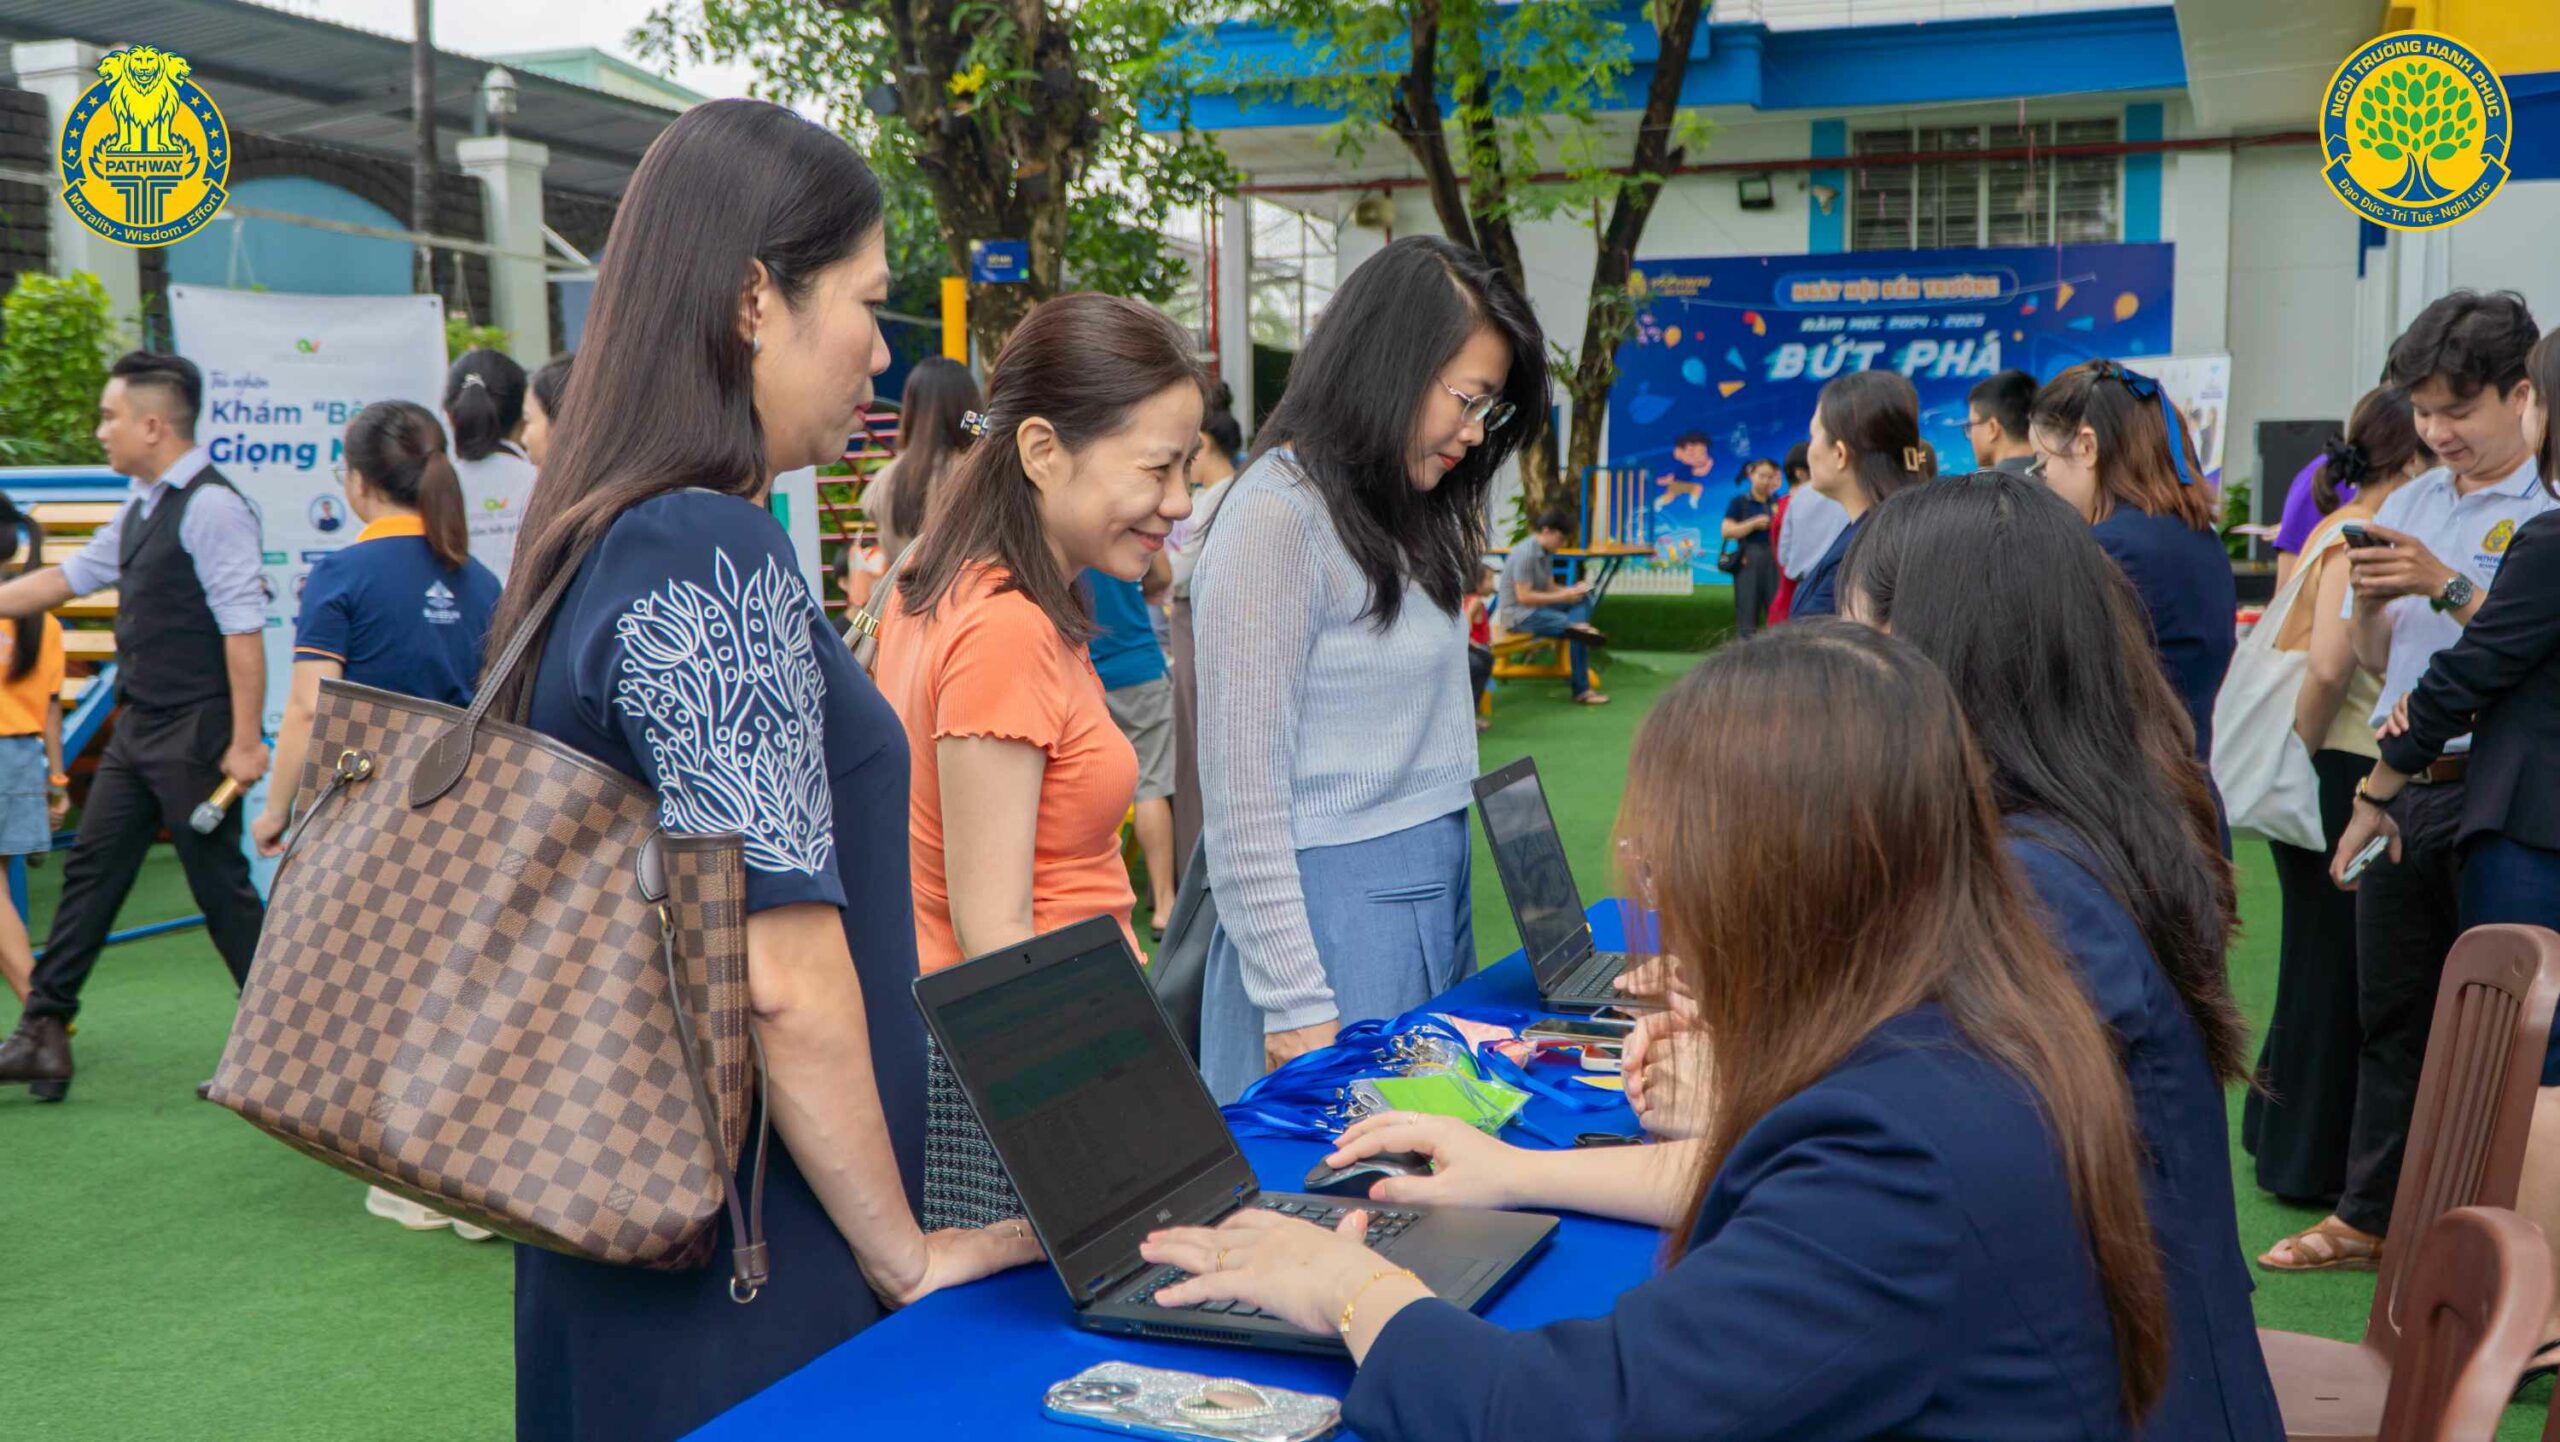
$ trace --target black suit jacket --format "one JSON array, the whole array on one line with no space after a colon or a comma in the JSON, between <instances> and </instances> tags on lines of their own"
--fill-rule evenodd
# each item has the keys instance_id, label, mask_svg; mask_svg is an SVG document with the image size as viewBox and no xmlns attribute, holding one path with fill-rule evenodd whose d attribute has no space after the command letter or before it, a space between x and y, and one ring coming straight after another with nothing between
<instances>
[{"instance_id":1,"label":"black suit jacket","mask_svg":"<svg viewBox=\"0 0 2560 1442\"><path fill-rule=\"evenodd\" d=\"M2451 741L2469 730L2473 737L2459 837L2496 833L2538 848L2560 850L2560 511L2533 518L2517 532L2490 593L2457 643L2437 653L2408 700L2409 730L2381 743L2382 758L2396 770L2413 775L2437 759Z\"/></svg>"}]
</instances>

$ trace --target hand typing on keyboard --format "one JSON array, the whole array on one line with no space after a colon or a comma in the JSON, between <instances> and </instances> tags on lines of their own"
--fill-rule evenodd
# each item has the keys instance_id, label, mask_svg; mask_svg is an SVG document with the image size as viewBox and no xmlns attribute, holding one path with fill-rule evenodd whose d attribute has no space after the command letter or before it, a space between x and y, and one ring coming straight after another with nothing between
<instances>
[{"instance_id":1,"label":"hand typing on keyboard","mask_svg":"<svg viewBox=\"0 0 2560 1442\"><path fill-rule=\"evenodd\" d=\"M1290 1201L1238 1213L1216 1228L1177 1228L1153 1234L1141 1248L1144 1259L1172 1270L1160 1281L1151 1281L1143 1296L1164 1307L1215 1310L1223 1304L1227 1315L1270 1315L1308 1332L1329 1332L1342 1325L1347 1308L1355 1314L1350 1336L1356 1359L1384 1322L1402 1307L1431 1293L1376 1250L1418 1219L1402 1209Z\"/></svg>"}]
</instances>

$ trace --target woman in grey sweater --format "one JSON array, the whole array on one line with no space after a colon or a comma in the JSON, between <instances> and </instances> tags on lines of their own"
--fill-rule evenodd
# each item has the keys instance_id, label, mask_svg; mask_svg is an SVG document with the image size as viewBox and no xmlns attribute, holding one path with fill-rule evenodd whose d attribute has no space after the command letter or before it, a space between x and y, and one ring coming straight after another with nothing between
<instances>
[{"instance_id":1,"label":"woman in grey sweater","mask_svg":"<svg viewBox=\"0 0 2560 1442\"><path fill-rule=\"evenodd\" d=\"M1412 1009L1473 969L1466 808L1477 763L1460 603L1479 563L1491 476L1546 414L1544 342L1534 314L1510 282L1473 252L1432 236L1391 243L1351 275L1322 314L1260 439L1267 449L1227 490L1192 580L1200 722L1199 768L1211 881L1220 902L1202 1005L1202 1070L1223 1103L1275 1065L1331 1042L1341 1024Z\"/></svg>"}]
</instances>

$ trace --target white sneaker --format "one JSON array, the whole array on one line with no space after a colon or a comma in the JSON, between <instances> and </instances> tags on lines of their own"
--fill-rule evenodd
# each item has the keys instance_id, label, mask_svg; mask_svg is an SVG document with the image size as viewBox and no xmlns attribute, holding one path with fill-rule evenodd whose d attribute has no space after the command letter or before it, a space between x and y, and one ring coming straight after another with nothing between
<instances>
[{"instance_id":1,"label":"white sneaker","mask_svg":"<svg viewBox=\"0 0 2560 1442\"><path fill-rule=\"evenodd\" d=\"M378 1187L369 1187L364 1209L372 1215L394 1222L410 1230L418 1231L439 1229L454 1224L445 1215Z\"/></svg>"},{"instance_id":2,"label":"white sneaker","mask_svg":"<svg viewBox=\"0 0 2560 1442\"><path fill-rule=\"evenodd\" d=\"M454 1218L451 1222L452 1229L457 1236L466 1241L476 1243L494 1240L494 1233L487 1230Z\"/></svg>"}]
</instances>

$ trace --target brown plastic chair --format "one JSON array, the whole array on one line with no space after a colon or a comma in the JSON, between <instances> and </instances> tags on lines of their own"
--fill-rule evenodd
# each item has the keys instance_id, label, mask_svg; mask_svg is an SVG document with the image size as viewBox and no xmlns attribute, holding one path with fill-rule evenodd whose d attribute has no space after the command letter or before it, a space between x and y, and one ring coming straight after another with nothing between
<instances>
[{"instance_id":1,"label":"brown plastic chair","mask_svg":"<svg viewBox=\"0 0 2560 1442\"><path fill-rule=\"evenodd\" d=\"M2379 1442L2492 1442L2519 1374L2537 1350L2553 1293L2551 1254L2538 1228L2505 1209L2459 1208L2446 1212L2421 1240L2401 1294L2404 1328L2380 1421Z\"/></svg>"},{"instance_id":2,"label":"brown plastic chair","mask_svg":"<svg viewBox=\"0 0 2560 1442\"><path fill-rule=\"evenodd\" d=\"M2513 1208L2555 1003L2560 1001L2560 936L2541 928L2501 925L2475 928L2461 936L2448 958L2426 1050L2391 1224L2396 1238L2426 1238L2438 1218L2459 1207ZM2364 1337L2356 1344L2261 1328L2260 1337L2290 1442L2377 1442L2397 1352L2409 1319L2403 1304L2418 1247L2385 1245Z\"/></svg>"}]
</instances>

